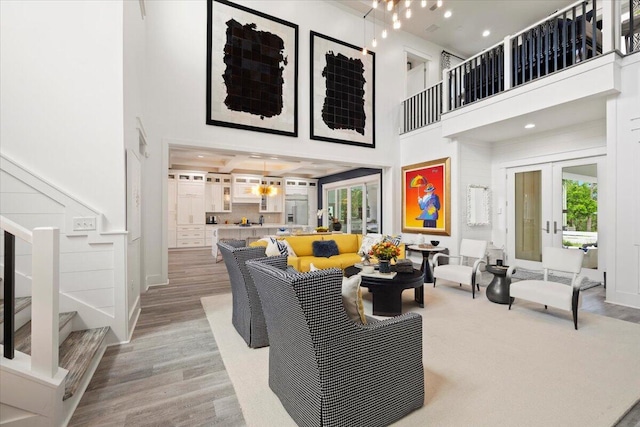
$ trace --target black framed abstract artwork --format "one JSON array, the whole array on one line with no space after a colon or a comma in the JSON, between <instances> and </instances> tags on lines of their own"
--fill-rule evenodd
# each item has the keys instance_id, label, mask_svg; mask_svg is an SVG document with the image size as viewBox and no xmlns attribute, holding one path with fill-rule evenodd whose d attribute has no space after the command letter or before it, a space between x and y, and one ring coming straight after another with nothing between
<instances>
[{"instance_id":1,"label":"black framed abstract artwork","mask_svg":"<svg viewBox=\"0 0 640 427\"><path fill-rule=\"evenodd\" d=\"M208 0L207 67L207 124L297 137L297 86L298 58L298 25L224 0Z\"/></svg>"},{"instance_id":2,"label":"black framed abstract artwork","mask_svg":"<svg viewBox=\"0 0 640 427\"><path fill-rule=\"evenodd\" d=\"M369 51L364 56L361 48L312 31L311 36L311 135L311 139L375 148L375 54Z\"/></svg>"}]
</instances>

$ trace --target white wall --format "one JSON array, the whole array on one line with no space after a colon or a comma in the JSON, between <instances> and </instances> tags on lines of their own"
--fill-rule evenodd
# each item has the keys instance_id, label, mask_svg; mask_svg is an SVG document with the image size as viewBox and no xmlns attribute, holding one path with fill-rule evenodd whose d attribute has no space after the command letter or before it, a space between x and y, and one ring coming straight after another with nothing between
<instances>
[{"instance_id":1,"label":"white wall","mask_svg":"<svg viewBox=\"0 0 640 427\"><path fill-rule=\"evenodd\" d=\"M145 164L144 179L145 211L144 238L145 266L148 285L166 282L166 264L163 271L163 258L166 246L165 229L162 225L163 206L163 194L160 190L166 174L166 160L161 159L168 143L278 155L288 155L338 161L348 159L358 166L389 168L397 163L399 152L398 139L399 105L405 94L405 77L406 67L404 47L408 46L439 59L441 48L417 38L393 31L388 38L379 42L376 54L376 149L310 140L309 106L310 34L311 30L357 45L363 42L362 17L323 1L239 1L238 3L299 25L298 117L299 137L295 138L206 125L206 2L189 2L167 1L147 3L147 85L145 95L145 124L147 128L151 155ZM385 230L399 230L399 218L393 208L383 214ZM398 177L391 171L383 179L385 194L394 193L399 184Z\"/></svg>"},{"instance_id":2,"label":"white wall","mask_svg":"<svg viewBox=\"0 0 640 427\"><path fill-rule=\"evenodd\" d=\"M139 2L125 1L123 9L124 17L124 59L123 63L124 79L124 142L125 150L130 150L136 154L140 161L143 169L145 160L144 152L140 153L140 136L144 137L143 88L145 77L146 53L146 27L141 12ZM135 320L140 309L139 300L141 290L143 261L142 252L142 236L134 240L129 237L127 251L127 268L126 289L129 330L133 329ZM132 206L136 201L127 199L127 210L133 213ZM142 218L146 213L143 208Z\"/></svg>"},{"instance_id":3,"label":"white wall","mask_svg":"<svg viewBox=\"0 0 640 427\"><path fill-rule=\"evenodd\" d=\"M615 240L615 249L607 253L607 301L640 308L640 148L640 55L636 54L624 59L621 71L621 78L624 91L617 97L610 100L607 107L608 119L607 148L609 152L607 166L610 171L610 197L606 200L611 208L610 215L612 219L609 229Z\"/></svg>"},{"instance_id":4,"label":"white wall","mask_svg":"<svg viewBox=\"0 0 640 427\"><path fill-rule=\"evenodd\" d=\"M469 185L479 185L488 187L491 194L493 191L491 184L491 143L459 139L460 150L459 173L460 178L459 185L459 191L457 203L459 213L460 229L461 238L465 238L481 240L491 241L491 230L493 224L480 226L471 226L467 225L467 214L468 210L467 189Z\"/></svg>"},{"instance_id":5,"label":"white wall","mask_svg":"<svg viewBox=\"0 0 640 427\"><path fill-rule=\"evenodd\" d=\"M424 234L424 240L439 240L441 245L449 248L451 254L457 254L458 243L460 239L459 223L461 215L459 206L460 180L459 146L458 142L441 136L442 131L440 124L435 124L401 136L400 144L401 148L400 167L395 174L400 175L401 167L447 157L451 157L451 236L445 236ZM400 218L402 201L400 193L394 209L396 215ZM419 241L420 237L416 234L410 233L403 233L407 241ZM396 189L401 189L401 183L399 179Z\"/></svg>"},{"instance_id":6,"label":"white wall","mask_svg":"<svg viewBox=\"0 0 640 427\"><path fill-rule=\"evenodd\" d=\"M103 213L109 228L119 230L124 229L124 170L122 110L123 94L123 23L123 2L69 2L1 1L0 6L0 48L2 55L0 66L0 90L2 94L0 114L0 136L2 153Z\"/></svg>"}]
</instances>

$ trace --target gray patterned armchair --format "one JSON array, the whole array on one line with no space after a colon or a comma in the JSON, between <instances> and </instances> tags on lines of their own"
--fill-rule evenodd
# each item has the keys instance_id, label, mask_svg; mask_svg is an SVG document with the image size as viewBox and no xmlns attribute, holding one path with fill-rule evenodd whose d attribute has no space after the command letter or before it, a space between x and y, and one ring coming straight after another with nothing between
<instances>
[{"instance_id":1,"label":"gray patterned armchair","mask_svg":"<svg viewBox=\"0 0 640 427\"><path fill-rule=\"evenodd\" d=\"M422 361L422 319L420 315L412 313L381 321L371 321L366 325L356 324L348 318L341 300L342 270L330 269L304 273L299 273L286 269L286 257L271 257L247 262L262 302L269 338L269 385L295 422L302 426L384 426L394 422L423 405L424 399L424 371Z\"/></svg>"},{"instance_id":2,"label":"gray patterned armchair","mask_svg":"<svg viewBox=\"0 0 640 427\"><path fill-rule=\"evenodd\" d=\"M261 303L251 276L245 264L247 260L265 257L265 247L245 247L245 241L239 240L235 241L219 242L217 245L223 257L229 275L232 292L233 305L232 310L232 322L237 331L251 348L257 348L269 345L268 337Z\"/></svg>"}]
</instances>

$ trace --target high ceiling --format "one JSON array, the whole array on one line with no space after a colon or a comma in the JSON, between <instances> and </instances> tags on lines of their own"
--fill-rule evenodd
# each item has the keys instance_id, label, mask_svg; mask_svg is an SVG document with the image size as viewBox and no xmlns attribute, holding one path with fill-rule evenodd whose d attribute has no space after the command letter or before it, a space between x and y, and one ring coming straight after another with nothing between
<instances>
[{"instance_id":1,"label":"high ceiling","mask_svg":"<svg viewBox=\"0 0 640 427\"><path fill-rule=\"evenodd\" d=\"M402 30L441 46L452 53L466 57L471 56L499 42L505 35L517 33L556 11L575 2L565 0L443 0L442 7L436 8L436 0L427 0L427 8L420 8L421 0L411 0L412 17L408 20L404 18L405 0L399 0ZM353 168L349 163L326 163L295 157L274 157L228 151L212 151L201 148L185 148L171 148L170 155L170 167L177 169L193 169L224 173L248 173L272 176L292 176L316 178L342 172ZM495 141L504 140L522 133L519 123L498 123L475 131L473 137L479 140ZM372 0L329 0L347 13L363 16L371 10ZM554 120L529 117L522 120L546 124L537 128L535 132L549 130ZM369 30L371 32L374 15L379 25L383 20L382 4L375 11L368 14ZM595 119L604 115L600 108L592 107L586 114ZM451 18L444 18L445 11L451 11ZM492 33L486 37L481 36L486 29ZM386 18L390 24L391 15L387 12Z\"/></svg>"},{"instance_id":2,"label":"high ceiling","mask_svg":"<svg viewBox=\"0 0 640 427\"><path fill-rule=\"evenodd\" d=\"M412 18L405 19L405 0L397 2L400 9L401 29L443 47L451 52L468 58L498 43L507 35L515 34L555 12L575 2L566 0L444 0L440 8L436 7L436 0L428 0L426 8L421 8L421 0L411 0ZM372 9L372 0L332 0L338 5L363 17ZM376 10L368 15L369 26L367 31L371 34L374 15L379 23L383 23L383 0L380 0L380 4ZM391 15L387 11L386 18L389 29L391 24ZM444 15L446 11L451 11L451 17L445 19ZM483 37L484 30L490 30L490 35ZM378 33L383 29L378 25Z\"/></svg>"}]
</instances>

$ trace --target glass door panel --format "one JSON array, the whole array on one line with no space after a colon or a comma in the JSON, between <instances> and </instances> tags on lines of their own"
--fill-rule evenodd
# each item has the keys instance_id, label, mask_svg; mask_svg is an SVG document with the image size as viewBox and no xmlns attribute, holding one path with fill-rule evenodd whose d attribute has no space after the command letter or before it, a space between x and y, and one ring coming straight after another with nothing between
<instances>
[{"instance_id":1,"label":"glass door panel","mask_svg":"<svg viewBox=\"0 0 640 427\"><path fill-rule=\"evenodd\" d=\"M362 234L363 230L363 211L364 189L362 185L350 187L349 198L349 209L350 213L349 218L350 218L346 232L354 234Z\"/></svg>"},{"instance_id":2,"label":"glass door panel","mask_svg":"<svg viewBox=\"0 0 640 427\"><path fill-rule=\"evenodd\" d=\"M516 259L535 261L541 261L541 235L540 231L541 223L541 171L520 172L515 174L515 249Z\"/></svg>"}]
</instances>

